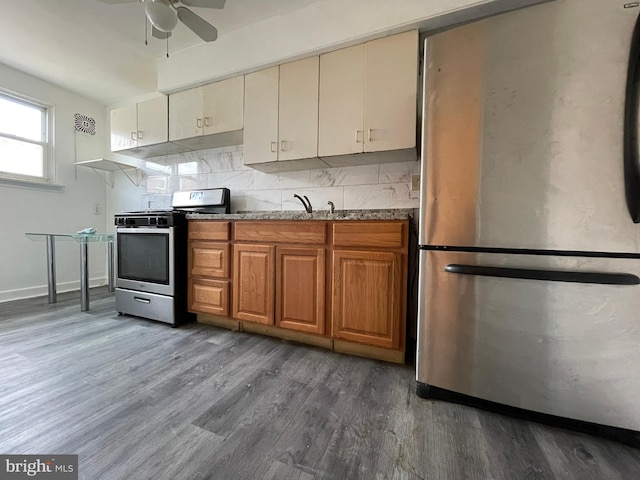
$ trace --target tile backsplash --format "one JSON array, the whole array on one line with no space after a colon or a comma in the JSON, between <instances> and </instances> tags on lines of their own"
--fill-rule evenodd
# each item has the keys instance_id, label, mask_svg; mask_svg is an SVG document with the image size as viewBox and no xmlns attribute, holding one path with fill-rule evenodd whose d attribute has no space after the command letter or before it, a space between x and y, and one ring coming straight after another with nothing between
<instances>
[{"instance_id":1,"label":"tile backsplash","mask_svg":"<svg viewBox=\"0 0 640 480\"><path fill-rule=\"evenodd\" d=\"M244 166L242 146L220 148L146 159L146 187L141 199L141 208L169 208L173 191L207 188L226 187L231 190L231 212L254 210L302 210L303 206L293 195L307 195L315 210L326 210L330 200L340 209L419 208L419 191L411 190L411 176L420 173L420 162L409 162L322 169L268 174Z\"/></svg>"}]
</instances>

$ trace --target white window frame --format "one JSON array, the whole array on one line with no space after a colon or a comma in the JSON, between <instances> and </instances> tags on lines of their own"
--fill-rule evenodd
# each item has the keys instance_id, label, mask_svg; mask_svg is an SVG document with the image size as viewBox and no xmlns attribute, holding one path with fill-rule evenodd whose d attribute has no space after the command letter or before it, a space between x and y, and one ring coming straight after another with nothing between
<instances>
[{"instance_id":1,"label":"white window frame","mask_svg":"<svg viewBox=\"0 0 640 480\"><path fill-rule=\"evenodd\" d=\"M42 110L44 113L42 128L44 129L44 141L35 141L0 132L0 137L7 138L28 143L41 145L43 149L43 173L42 177L5 172L0 171L0 183L11 186L36 187L59 189L60 186L55 184L56 178L54 140L54 106L46 102L23 95L6 89L0 88L0 97L19 103Z\"/></svg>"}]
</instances>

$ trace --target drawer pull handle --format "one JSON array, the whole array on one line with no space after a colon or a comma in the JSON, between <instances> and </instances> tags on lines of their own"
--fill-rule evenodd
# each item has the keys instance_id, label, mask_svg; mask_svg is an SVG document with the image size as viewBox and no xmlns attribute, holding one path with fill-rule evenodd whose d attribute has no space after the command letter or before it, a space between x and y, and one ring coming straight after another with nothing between
<instances>
[{"instance_id":1,"label":"drawer pull handle","mask_svg":"<svg viewBox=\"0 0 640 480\"><path fill-rule=\"evenodd\" d=\"M534 280L580 283L612 285L636 285L640 284L640 278L632 274L619 273L583 272L551 270L526 269L497 267L490 267L470 265L450 264L445 267L445 271L449 273L457 274L495 277Z\"/></svg>"},{"instance_id":2,"label":"drawer pull handle","mask_svg":"<svg viewBox=\"0 0 640 480\"><path fill-rule=\"evenodd\" d=\"M140 297L134 297L134 300L137 302L141 303L150 304L152 300L144 298Z\"/></svg>"}]
</instances>

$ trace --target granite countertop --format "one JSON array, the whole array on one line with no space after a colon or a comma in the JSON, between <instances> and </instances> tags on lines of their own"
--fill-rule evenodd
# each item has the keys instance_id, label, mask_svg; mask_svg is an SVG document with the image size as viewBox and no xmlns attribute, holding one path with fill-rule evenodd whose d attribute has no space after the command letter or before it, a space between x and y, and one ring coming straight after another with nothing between
<instances>
[{"instance_id":1,"label":"granite countertop","mask_svg":"<svg viewBox=\"0 0 640 480\"><path fill-rule=\"evenodd\" d=\"M327 210L314 211L313 213L308 213L296 210L290 211L252 211L240 212L233 214L209 214L193 213L187 214L187 219L198 220L337 220L404 220L413 217L414 209L378 209L376 210L337 210L332 214Z\"/></svg>"}]
</instances>

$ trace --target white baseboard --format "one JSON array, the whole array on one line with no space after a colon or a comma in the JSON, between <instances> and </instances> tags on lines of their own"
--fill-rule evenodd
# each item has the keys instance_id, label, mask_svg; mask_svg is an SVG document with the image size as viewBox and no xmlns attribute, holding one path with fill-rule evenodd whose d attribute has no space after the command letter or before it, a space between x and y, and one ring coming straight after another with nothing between
<instances>
[{"instance_id":1,"label":"white baseboard","mask_svg":"<svg viewBox=\"0 0 640 480\"><path fill-rule=\"evenodd\" d=\"M48 295L48 289L47 285L40 285L42 286L37 286L11 290L0 291L0 303L9 301ZM80 280L57 283L56 289L57 293L60 293L80 290ZM108 281L107 277L99 277L97 278L91 278L89 281L89 288L107 285Z\"/></svg>"}]
</instances>

